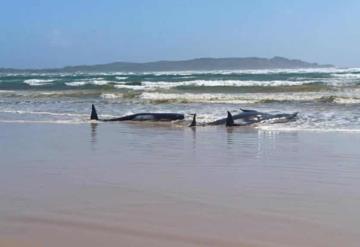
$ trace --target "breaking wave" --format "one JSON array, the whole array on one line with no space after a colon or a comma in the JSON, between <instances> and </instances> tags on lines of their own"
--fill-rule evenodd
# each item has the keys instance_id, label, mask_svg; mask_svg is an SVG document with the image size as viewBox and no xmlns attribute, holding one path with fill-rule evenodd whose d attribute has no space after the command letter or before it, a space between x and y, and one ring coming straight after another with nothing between
<instances>
[{"instance_id":1,"label":"breaking wave","mask_svg":"<svg viewBox=\"0 0 360 247\"><path fill-rule=\"evenodd\" d=\"M126 76L116 76L115 78L118 80L125 80L129 78Z\"/></svg>"},{"instance_id":2,"label":"breaking wave","mask_svg":"<svg viewBox=\"0 0 360 247\"><path fill-rule=\"evenodd\" d=\"M191 80L190 81L174 82L158 81L154 82L148 81L141 82L143 86L150 88L156 87L168 89L170 88L182 86L196 86L205 87L203 86L212 87L216 86L227 87L241 87L258 86L271 87L286 86L301 85L315 83L318 81L283 81L279 80L269 81L256 81L234 80Z\"/></svg>"},{"instance_id":3,"label":"breaking wave","mask_svg":"<svg viewBox=\"0 0 360 247\"><path fill-rule=\"evenodd\" d=\"M199 122L205 123L223 117L227 110L237 110L241 107L269 112L299 112L299 118L296 122L276 125L268 125L264 124L258 127L265 130L298 130L302 129L311 130L353 130L360 129L360 68L343 69L335 68L325 68L321 69L295 69L224 71L195 71L128 73L123 72L103 73L28 73L19 74L0 73L0 122L49 123L88 123L91 103L97 106L102 117L121 116L131 113L144 112L167 112L198 113ZM187 116L188 121L192 116Z\"/></svg>"},{"instance_id":4,"label":"breaking wave","mask_svg":"<svg viewBox=\"0 0 360 247\"><path fill-rule=\"evenodd\" d=\"M194 93L173 93L145 92L140 95L141 99L154 103L209 103L242 104L257 104L262 103L262 104L279 102L277 103L286 102L312 102L325 103L348 104L360 104L360 97L341 95L335 95L312 93L277 93L273 94L265 93L231 94L219 93L215 94L205 93L198 94Z\"/></svg>"},{"instance_id":5,"label":"breaking wave","mask_svg":"<svg viewBox=\"0 0 360 247\"><path fill-rule=\"evenodd\" d=\"M94 80L96 79L90 80L76 81L70 82L66 82L65 85L73 87L78 87L86 85L93 85L102 86L113 83L112 81L108 81L100 78L101 79Z\"/></svg>"},{"instance_id":6,"label":"breaking wave","mask_svg":"<svg viewBox=\"0 0 360 247\"><path fill-rule=\"evenodd\" d=\"M41 86L49 84L51 82L56 81L52 79L26 79L28 80L24 80L24 83L29 85L32 86Z\"/></svg>"}]
</instances>

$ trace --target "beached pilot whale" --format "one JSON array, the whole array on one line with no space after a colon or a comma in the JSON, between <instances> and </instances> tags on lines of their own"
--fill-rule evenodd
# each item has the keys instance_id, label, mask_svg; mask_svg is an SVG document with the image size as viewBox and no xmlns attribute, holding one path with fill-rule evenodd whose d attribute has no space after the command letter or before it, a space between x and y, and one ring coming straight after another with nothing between
<instances>
[{"instance_id":1,"label":"beached pilot whale","mask_svg":"<svg viewBox=\"0 0 360 247\"><path fill-rule=\"evenodd\" d=\"M273 114L261 112L254 110L249 110L241 109L241 113L233 115L228 111L226 118L219 119L215 121L205 124L206 125L215 126L215 125L238 126L247 126L265 121L272 121L272 123L282 123L292 121L296 119L298 112L290 114L285 113L277 114ZM194 117L190 127L196 126L196 114L194 114Z\"/></svg>"},{"instance_id":2,"label":"beached pilot whale","mask_svg":"<svg viewBox=\"0 0 360 247\"><path fill-rule=\"evenodd\" d=\"M90 118L91 120L106 121L166 121L183 120L184 118L184 114L172 113L141 113L133 114L117 118L104 119L100 119L98 116L95 106L92 103L92 109Z\"/></svg>"},{"instance_id":3,"label":"beached pilot whale","mask_svg":"<svg viewBox=\"0 0 360 247\"><path fill-rule=\"evenodd\" d=\"M297 112L290 114L285 113L277 114L262 113L260 112L249 110L244 110L246 111L239 114L233 116L228 110L227 114L227 118L225 120L225 124L227 127L238 126L248 126L253 124L262 122L266 121L270 121L272 123L284 123L295 120L297 116L298 112ZM246 117L240 117L242 116L240 115L244 113L250 113L245 116ZM237 122L234 121L237 120L241 120Z\"/></svg>"}]
</instances>

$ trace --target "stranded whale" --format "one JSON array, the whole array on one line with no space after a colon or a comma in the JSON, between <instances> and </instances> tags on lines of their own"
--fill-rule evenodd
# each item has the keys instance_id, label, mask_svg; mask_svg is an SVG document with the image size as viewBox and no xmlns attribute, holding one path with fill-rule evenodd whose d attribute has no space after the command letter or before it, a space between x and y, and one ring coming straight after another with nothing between
<instances>
[{"instance_id":1,"label":"stranded whale","mask_svg":"<svg viewBox=\"0 0 360 247\"><path fill-rule=\"evenodd\" d=\"M227 114L228 114L226 118L219 119L215 121L204 124L202 125L208 125L212 126L219 125L225 125L229 127L232 126L247 126L265 121L272 121L272 123L282 123L292 121L296 119L298 112L290 114L285 113L277 114L273 114L261 112L254 110L249 110L241 109L241 113L234 115L232 115L228 110ZM193 121L189 127L197 126L196 119L196 114L194 114Z\"/></svg>"},{"instance_id":2,"label":"stranded whale","mask_svg":"<svg viewBox=\"0 0 360 247\"><path fill-rule=\"evenodd\" d=\"M100 119L98 116L95 106L92 103L92 109L90 118L91 120L106 121L166 121L183 120L184 118L184 114L172 113L141 113L133 114L117 118L104 119Z\"/></svg>"},{"instance_id":3,"label":"stranded whale","mask_svg":"<svg viewBox=\"0 0 360 247\"><path fill-rule=\"evenodd\" d=\"M234 115L234 117L228 110L227 114L227 118L225 120L225 124L227 127L234 126L246 126L266 121L271 121L271 123L283 123L295 120L297 116L298 112L297 112L290 114L285 113L277 114L272 114L254 111L255 110L242 110L243 112L239 114ZM239 121L234 121L237 120Z\"/></svg>"}]
</instances>

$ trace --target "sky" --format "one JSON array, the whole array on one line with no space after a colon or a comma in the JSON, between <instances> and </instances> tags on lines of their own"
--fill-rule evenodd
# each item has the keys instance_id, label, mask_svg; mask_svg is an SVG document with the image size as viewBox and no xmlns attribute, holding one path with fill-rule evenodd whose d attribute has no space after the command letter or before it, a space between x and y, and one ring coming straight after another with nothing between
<instances>
[{"instance_id":1,"label":"sky","mask_svg":"<svg viewBox=\"0 0 360 247\"><path fill-rule=\"evenodd\" d=\"M266 57L280 56L325 64L332 64L342 66L360 67L360 1L355 0L202 0L45 0L0 0L0 67L25 68L45 68L84 64L98 64L119 61L143 62L159 60L177 60L201 57L247 57L251 56Z\"/></svg>"}]
</instances>

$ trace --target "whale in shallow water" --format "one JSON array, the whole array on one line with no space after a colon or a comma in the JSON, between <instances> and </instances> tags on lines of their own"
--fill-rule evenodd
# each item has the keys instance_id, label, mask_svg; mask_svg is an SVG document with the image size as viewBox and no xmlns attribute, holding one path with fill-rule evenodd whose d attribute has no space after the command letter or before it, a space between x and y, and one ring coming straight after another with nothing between
<instances>
[{"instance_id":1,"label":"whale in shallow water","mask_svg":"<svg viewBox=\"0 0 360 247\"><path fill-rule=\"evenodd\" d=\"M229 112L226 118L222 118L215 121L204 124L202 125L207 125L214 126L218 125L235 126L248 126L253 124L262 122L266 121L270 121L273 123L278 123L283 122L281 123L292 121L296 119L298 113L297 112L290 114L285 113L277 114L273 114L261 112L254 110L249 110L241 109L241 113L233 115ZM194 114L193 121L189 127L197 126L196 119L196 114Z\"/></svg>"},{"instance_id":2,"label":"whale in shallow water","mask_svg":"<svg viewBox=\"0 0 360 247\"><path fill-rule=\"evenodd\" d=\"M243 110L243 112L239 114L233 115L228 111L227 113L227 117L225 120L225 124L227 127L236 126L247 126L258 123L263 122L269 121L272 123L283 123L295 120L298 114L298 112L297 112L290 114L285 113L277 114L272 114L259 112L252 110Z\"/></svg>"},{"instance_id":3,"label":"whale in shallow water","mask_svg":"<svg viewBox=\"0 0 360 247\"><path fill-rule=\"evenodd\" d=\"M96 109L94 105L92 105L92 109L90 118L91 120L106 121L158 121L166 121L183 120L184 118L184 114L172 113L140 113L123 116L124 117L105 119L100 119L98 116Z\"/></svg>"}]
</instances>

